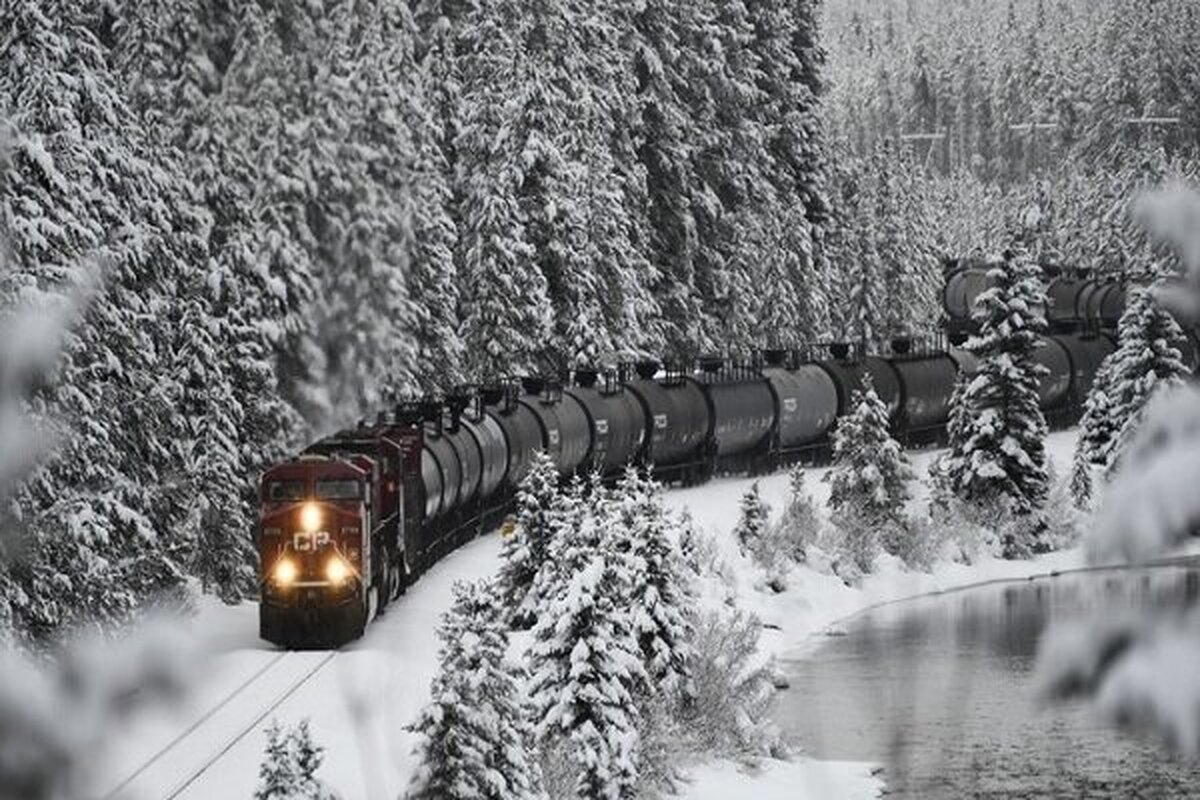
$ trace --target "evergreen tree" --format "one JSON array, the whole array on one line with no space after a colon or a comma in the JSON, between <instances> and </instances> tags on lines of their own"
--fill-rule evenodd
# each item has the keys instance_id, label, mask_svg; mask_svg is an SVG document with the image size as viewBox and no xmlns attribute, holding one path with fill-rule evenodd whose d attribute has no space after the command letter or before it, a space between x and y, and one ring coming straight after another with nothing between
<instances>
[{"instance_id":1,"label":"evergreen tree","mask_svg":"<svg viewBox=\"0 0 1200 800\"><path fill-rule=\"evenodd\" d=\"M467 294L464 298L464 335L468 356L468 374L476 380L493 380L509 374L534 372L544 365L552 318L545 276L535 260L536 250L530 243L521 197L523 144L515 127L513 103L517 101L525 57L516 24L521 8L510 0L493 0L477 5L466 19L462 35L464 51L461 128L454 144L457 155L457 191L459 195L461 269Z\"/></svg>"},{"instance_id":2,"label":"evergreen tree","mask_svg":"<svg viewBox=\"0 0 1200 800\"><path fill-rule=\"evenodd\" d=\"M1186 343L1179 325L1169 313L1159 307L1152 293L1145 290L1133 291L1119 323L1117 350L1108 357L1111 364L1107 378L1107 417L1116 435L1094 450L1094 456L1103 455L1109 473L1118 469L1123 448L1136 431L1147 403L1153 394L1161 389L1179 385L1191 373L1181 356Z\"/></svg>"},{"instance_id":3,"label":"evergreen tree","mask_svg":"<svg viewBox=\"0 0 1200 800\"><path fill-rule=\"evenodd\" d=\"M545 451L538 451L534 456L530 470L522 480L517 493L516 525L503 544L498 587L515 624L524 625L532 621L534 598L529 597L537 575L549 559L563 510L558 484L558 473L553 461Z\"/></svg>"},{"instance_id":4,"label":"evergreen tree","mask_svg":"<svg viewBox=\"0 0 1200 800\"><path fill-rule=\"evenodd\" d=\"M877 526L903 524L903 509L910 496L907 485L913 474L903 449L890 433L887 407L875 392L869 374L864 374L862 386L852 394L850 411L839 420L833 439L833 466L827 477L831 485L829 508L836 513L852 508Z\"/></svg>"},{"instance_id":5,"label":"evergreen tree","mask_svg":"<svg viewBox=\"0 0 1200 800\"><path fill-rule=\"evenodd\" d=\"M259 785L254 794L254 800L336 800L336 795L315 777L323 760L323 749L313 743L308 721L304 720L295 729L282 730L277 722L272 722L267 731L267 743L259 772Z\"/></svg>"},{"instance_id":6,"label":"evergreen tree","mask_svg":"<svg viewBox=\"0 0 1200 800\"><path fill-rule=\"evenodd\" d=\"M1046 323L1040 311L1044 295L1039 267L1020 252L1010 253L987 273L993 287L982 293L976 301L976 315L981 331L967 342L966 348L979 359L979 369L958 395L953 439L945 463L946 474L957 497L976 505L998 503L1016 515L1030 515L1039 509L1048 491L1045 450L1046 423L1039 406L1038 381L1042 370L1033 357ZM1037 541L1021 542L1005 541L1005 553L1011 556L1037 548Z\"/></svg>"},{"instance_id":7,"label":"evergreen tree","mask_svg":"<svg viewBox=\"0 0 1200 800\"><path fill-rule=\"evenodd\" d=\"M1074 506L1083 511L1088 508L1093 496L1092 464L1085 455L1085 451L1081 440L1077 445L1072 461L1072 469L1069 487Z\"/></svg>"},{"instance_id":8,"label":"evergreen tree","mask_svg":"<svg viewBox=\"0 0 1200 800\"><path fill-rule=\"evenodd\" d=\"M412 780L407 797L416 800L452 798L476 798L480 800L533 800L542 796L528 709L522 702L524 673L505 661L509 643L501 609L494 600L494 589L487 581L470 584L455 583L453 606L443 617L439 630L439 672L432 682L432 699L412 728L423 737L417 751L422 763Z\"/></svg>"},{"instance_id":9,"label":"evergreen tree","mask_svg":"<svg viewBox=\"0 0 1200 800\"><path fill-rule=\"evenodd\" d=\"M641 474L636 467L628 467L611 500L617 504L617 524L623 531L623 538L628 542L632 573L631 600L634 633L641 649L643 664L652 686L670 696L689 697L693 691L688 664L691 654L691 623L688 610L692 599L691 578L683 562L677 541L680 532L677 522L664 507L659 484Z\"/></svg>"},{"instance_id":10,"label":"evergreen tree","mask_svg":"<svg viewBox=\"0 0 1200 800\"><path fill-rule=\"evenodd\" d=\"M648 687L629 606L632 582L627 556L608 542L616 519L605 503L569 531L557 554L563 580L558 583L556 592L539 597L538 620L529 654L532 676L529 689L535 705L538 737L544 742L563 741L578 768L575 795L588 800L636 798L638 777L637 732L639 713L635 698Z\"/></svg>"},{"instance_id":11,"label":"evergreen tree","mask_svg":"<svg viewBox=\"0 0 1200 800\"><path fill-rule=\"evenodd\" d=\"M8 307L35 303L51 308L89 283L97 289L78 328L69 336L59 372L39 388L31 403L38 425L60 434L61 449L19 489L8 526L22 538L23 566L9 575L21 629L45 635L84 611L109 620L127 615L152 594L178 586L189 547L178 506L169 501L173 443L183 436L175 403L184 393L179 374L169 371L171 342L185 318L178 294L190 258L201 251L192 204L167 170L155 164L135 113L120 96L104 50L88 26L85 10L72 3L11 2L6 9L14 41L0 53L0 92L8 117L0 224L10 257L0 284L0 297Z\"/></svg>"},{"instance_id":12,"label":"evergreen tree","mask_svg":"<svg viewBox=\"0 0 1200 800\"><path fill-rule=\"evenodd\" d=\"M1085 463L1103 465L1107 463L1108 454L1111 450L1119 429L1112 412L1112 369L1114 362L1111 353L1101 364L1083 405L1083 412L1080 422L1080 433L1076 448L1077 458Z\"/></svg>"},{"instance_id":13,"label":"evergreen tree","mask_svg":"<svg viewBox=\"0 0 1200 800\"><path fill-rule=\"evenodd\" d=\"M761 497L758 481L755 481L747 492L743 494L740 503L740 516L734 530L734 536L743 555L753 552L759 548L768 532L769 524L770 507Z\"/></svg>"}]
</instances>

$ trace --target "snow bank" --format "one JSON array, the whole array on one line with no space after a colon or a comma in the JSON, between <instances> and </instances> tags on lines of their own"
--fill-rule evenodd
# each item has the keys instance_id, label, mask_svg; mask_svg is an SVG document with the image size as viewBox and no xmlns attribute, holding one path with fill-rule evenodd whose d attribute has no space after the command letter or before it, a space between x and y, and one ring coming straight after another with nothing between
<instances>
[{"instance_id":1,"label":"snow bank","mask_svg":"<svg viewBox=\"0 0 1200 800\"><path fill-rule=\"evenodd\" d=\"M807 759L792 761L768 760L752 768L725 761L693 769L689 784L681 789L679 796L684 800L726 800L745 796L748 789L753 791L755 800L799 800L803 798L818 800L839 800L843 798L878 797L884 785L870 766L851 762L826 762Z\"/></svg>"}]
</instances>

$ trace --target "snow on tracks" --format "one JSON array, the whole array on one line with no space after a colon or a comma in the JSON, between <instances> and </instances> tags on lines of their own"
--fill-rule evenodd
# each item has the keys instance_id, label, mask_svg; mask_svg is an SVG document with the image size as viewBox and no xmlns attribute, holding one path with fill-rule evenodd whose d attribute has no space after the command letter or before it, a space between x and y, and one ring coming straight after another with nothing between
<instances>
[{"instance_id":1,"label":"snow on tracks","mask_svg":"<svg viewBox=\"0 0 1200 800\"><path fill-rule=\"evenodd\" d=\"M159 796L169 800L181 797L224 756L250 734L262 727L270 715L325 668L337 655L336 651L307 653L294 652L264 653L264 663L139 765L114 787L102 796L102 800L121 800ZM256 696L260 702L245 702Z\"/></svg>"}]
</instances>

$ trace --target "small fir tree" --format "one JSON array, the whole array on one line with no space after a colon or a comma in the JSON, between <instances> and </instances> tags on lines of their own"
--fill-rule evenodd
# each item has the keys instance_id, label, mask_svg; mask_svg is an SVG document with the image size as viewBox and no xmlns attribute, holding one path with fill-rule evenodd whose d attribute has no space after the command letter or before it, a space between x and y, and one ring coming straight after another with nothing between
<instances>
[{"instance_id":1,"label":"small fir tree","mask_svg":"<svg viewBox=\"0 0 1200 800\"><path fill-rule=\"evenodd\" d=\"M684 563L676 542L681 532L678 523L663 506L660 484L642 475L635 467L629 467L615 491L618 523L630 545L632 575L631 598L634 632L641 650L644 667L653 687L669 696L691 697L694 692L688 667L691 652L692 626L688 611L692 595L691 575Z\"/></svg>"},{"instance_id":2,"label":"small fir tree","mask_svg":"<svg viewBox=\"0 0 1200 800\"><path fill-rule=\"evenodd\" d=\"M975 317L980 326L979 334L968 341L965 347L979 359L979 370L957 395L950 450L944 462L946 476L957 497L978 507L996 504L1019 516L1034 514L1043 505L1047 492L1045 438L1048 429L1039 404L1039 377L1045 370L1034 359L1046 323L1043 315L1044 293L1040 268L1022 252L1009 253L987 273L993 286L976 299ZM1037 524L1011 527L1022 532L1022 542L1009 535L1005 542L1005 555L1012 557L1038 549Z\"/></svg>"},{"instance_id":3,"label":"small fir tree","mask_svg":"<svg viewBox=\"0 0 1200 800\"><path fill-rule=\"evenodd\" d=\"M277 722L272 722L267 731L267 743L259 772L260 782L254 796L255 800L335 800L336 795L315 777L323 761L323 749L314 743L308 722L304 720L294 729L282 730Z\"/></svg>"},{"instance_id":4,"label":"small fir tree","mask_svg":"<svg viewBox=\"0 0 1200 800\"><path fill-rule=\"evenodd\" d=\"M869 521L880 525L902 522L904 505L910 499L906 482L914 476L902 447L890 434L887 407L875 392L869 375L864 375L862 388L853 392L850 412L840 420L834 435L833 450L833 467L828 476L831 487L829 506L835 513L854 508Z\"/></svg>"},{"instance_id":5,"label":"small fir tree","mask_svg":"<svg viewBox=\"0 0 1200 800\"><path fill-rule=\"evenodd\" d=\"M807 559L807 548L816 538L819 532L820 520L812 499L805 487L806 472L802 464L796 464L789 470L789 498L778 527L778 538L786 556L795 562L804 563Z\"/></svg>"},{"instance_id":6,"label":"small fir tree","mask_svg":"<svg viewBox=\"0 0 1200 800\"><path fill-rule=\"evenodd\" d=\"M454 602L439 626L439 672L432 682L432 698L412 728L423 737L417 749L421 764L414 776L407 797L411 800L440 800L444 798L477 798L481 800L531 800L542 797L528 708L521 703L524 672L506 662L509 641L501 610L495 601L494 587L487 581L454 584Z\"/></svg>"},{"instance_id":7,"label":"small fir tree","mask_svg":"<svg viewBox=\"0 0 1200 800\"><path fill-rule=\"evenodd\" d=\"M756 480L741 499L741 515L733 533L737 540L740 552L745 555L755 552L761 545L768 533L770 508L761 496L758 482Z\"/></svg>"},{"instance_id":8,"label":"small fir tree","mask_svg":"<svg viewBox=\"0 0 1200 800\"><path fill-rule=\"evenodd\" d=\"M1145 407L1151 396L1162 388L1179 385L1190 372L1181 355L1186 344L1181 328L1171 315L1159 307L1153 295L1144 289L1133 293L1119 323L1117 349L1110 357L1111 365L1108 380L1108 418L1115 435L1109 439L1104 449L1105 465L1110 474L1116 470L1123 450L1140 423Z\"/></svg>"},{"instance_id":9,"label":"small fir tree","mask_svg":"<svg viewBox=\"0 0 1200 800\"><path fill-rule=\"evenodd\" d=\"M532 622L532 609L526 600L537 574L548 558L560 504L557 467L545 451L538 451L534 456L530 470L521 481L517 496L516 525L502 545L502 563L499 574L499 590L515 624L525 626Z\"/></svg>"}]
</instances>

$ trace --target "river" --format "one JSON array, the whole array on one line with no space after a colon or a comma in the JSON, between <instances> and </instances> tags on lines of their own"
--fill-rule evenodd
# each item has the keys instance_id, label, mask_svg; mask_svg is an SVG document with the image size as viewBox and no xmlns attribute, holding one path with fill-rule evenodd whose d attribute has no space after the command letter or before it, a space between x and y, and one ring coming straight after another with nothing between
<instances>
[{"instance_id":1,"label":"river","mask_svg":"<svg viewBox=\"0 0 1200 800\"><path fill-rule=\"evenodd\" d=\"M775 717L807 754L820 759L867 761L882 764L889 798L1200 798L1200 764L1181 762L1162 751L1156 742L1112 730L1081 704L1050 704L1038 697L1030 684L1039 638L1049 622L1100 609L1142 607L1152 603L1181 608L1194 605L1200 595L1200 568L1174 566L1135 571L1075 574L949 593L877 609L847 622L846 635L827 638L808 657L787 664L792 686L782 697Z\"/></svg>"}]
</instances>

